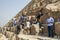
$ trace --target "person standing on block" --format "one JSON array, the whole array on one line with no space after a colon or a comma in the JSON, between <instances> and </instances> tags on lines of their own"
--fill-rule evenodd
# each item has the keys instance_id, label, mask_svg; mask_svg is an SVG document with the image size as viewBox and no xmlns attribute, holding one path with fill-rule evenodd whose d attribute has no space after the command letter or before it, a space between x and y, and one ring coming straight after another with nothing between
<instances>
[{"instance_id":1,"label":"person standing on block","mask_svg":"<svg viewBox=\"0 0 60 40\"><path fill-rule=\"evenodd\" d=\"M16 18L13 18L13 26L16 26L17 20Z\"/></svg>"},{"instance_id":2,"label":"person standing on block","mask_svg":"<svg viewBox=\"0 0 60 40\"><path fill-rule=\"evenodd\" d=\"M22 24L22 28L23 30L26 25L27 18L26 13L22 13L22 17L21 15L19 20L20 24L21 26Z\"/></svg>"},{"instance_id":3,"label":"person standing on block","mask_svg":"<svg viewBox=\"0 0 60 40\"><path fill-rule=\"evenodd\" d=\"M48 28L48 37L54 37L53 28L54 30L53 24L54 26L54 18L50 15L52 14L48 13L48 17L46 21Z\"/></svg>"}]
</instances>

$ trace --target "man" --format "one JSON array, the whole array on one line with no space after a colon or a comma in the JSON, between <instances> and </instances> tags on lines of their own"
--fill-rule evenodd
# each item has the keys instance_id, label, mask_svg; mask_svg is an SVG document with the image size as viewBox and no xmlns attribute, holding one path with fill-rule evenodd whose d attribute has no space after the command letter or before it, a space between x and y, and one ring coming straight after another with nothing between
<instances>
[{"instance_id":1,"label":"man","mask_svg":"<svg viewBox=\"0 0 60 40\"><path fill-rule=\"evenodd\" d=\"M48 17L46 21L48 28L48 37L53 37L54 36L53 33L53 27L54 29L53 25L54 23L54 19L55 18L51 17L50 13L48 13Z\"/></svg>"},{"instance_id":2,"label":"man","mask_svg":"<svg viewBox=\"0 0 60 40\"><path fill-rule=\"evenodd\" d=\"M39 23L39 27L41 28L42 24L40 21L40 17L43 16L43 13L39 12L36 16L37 19L37 23Z\"/></svg>"},{"instance_id":3,"label":"man","mask_svg":"<svg viewBox=\"0 0 60 40\"><path fill-rule=\"evenodd\" d=\"M26 25L27 29L26 30L29 35L30 33L30 26L31 28L29 17L27 17L27 20Z\"/></svg>"},{"instance_id":4,"label":"man","mask_svg":"<svg viewBox=\"0 0 60 40\"><path fill-rule=\"evenodd\" d=\"M16 26L16 18L13 18L13 26Z\"/></svg>"},{"instance_id":5,"label":"man","mask_svg":"<svg viewBox=\"0 0 60 40\"><path fill-rule=\"evenodd\" d=\"M23 30L25 25L26 27L27 16L26 18L26 13L22 13L22 16L21 16L19 21L22 26Z\"/></svg>"},{"instance_id":6,"label":"man","mask_svg":"<svg viewBox=\"0 0 60 40\"><path fill-rule=\"evenodd\" d=\"M20 30L25 28L23 27L26 26L26 19L27 21L26 13L22 13L22 17L21 15L20 18L17 23L17 32L15 33L19 34Z\"/></svg>"},{"instance_id":7,"label":"man","mask_svg":"<svg viewBox=\"0 0 60 40\"><path fill-rule=\"evenodd\" d=\"M37 19L37 24L38 24L40 29L39 29L41 34L43 35L43 28L44 28L41 22L40 21L40 17L44 15L42 14L44 13L41 12L37 13L36 17Z\"/></svg>"}]
</instances>

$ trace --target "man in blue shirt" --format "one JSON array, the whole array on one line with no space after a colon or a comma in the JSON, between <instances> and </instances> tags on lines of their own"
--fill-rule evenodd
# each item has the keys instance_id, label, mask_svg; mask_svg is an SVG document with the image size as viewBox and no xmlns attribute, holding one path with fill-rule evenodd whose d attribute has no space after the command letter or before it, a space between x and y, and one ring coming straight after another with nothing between
<instances>
[{"instance_id":1,"label":"man in blue shirt","mask_svg":"<svg viewBox=\"0 0 60 40\"><path fill-rule=\"evenodd\" d=\"M48 17L46 21L48 28L48 37L53 37L53 31L54 27L53 26L54 22L54 18L52 17L51 17L50 13L48 13Z\"/></svg>"},{"instance_id":2,"label":"man in blue shirt","mask_svg":"<svg viewBox=\"0 0 60 40\"><path fill-rule=\"evenodd\" d=\"M26 24L27 18L26 13L22 13L22 17L21 15L19 21L22 26L23 30L25 28L23 27L27 25Z\"/></svg>"}]
</instances>

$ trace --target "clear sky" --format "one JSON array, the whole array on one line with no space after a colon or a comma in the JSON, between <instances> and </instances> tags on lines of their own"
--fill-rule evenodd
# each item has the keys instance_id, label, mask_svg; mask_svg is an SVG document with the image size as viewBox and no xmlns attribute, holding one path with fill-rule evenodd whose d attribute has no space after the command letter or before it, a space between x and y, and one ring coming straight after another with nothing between
<instances>
[{"instance_id":1,"label":"clear sky","mask_svg":"<svg viewBox=\"0 0 60 40\"><path fill-rule=\"evenodd\" d=\"M32 0L0 0L0 26L4 26L4 24L5 24L13 17L21 10Z\"/></svg>"}]
</instances>

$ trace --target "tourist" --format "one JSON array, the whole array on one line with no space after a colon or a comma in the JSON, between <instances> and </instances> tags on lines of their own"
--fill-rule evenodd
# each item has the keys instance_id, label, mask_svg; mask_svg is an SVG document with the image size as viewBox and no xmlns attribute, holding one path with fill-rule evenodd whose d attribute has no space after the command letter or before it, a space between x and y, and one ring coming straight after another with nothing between
<instances>
[{"instance_id":1,"label":"tourist","mask_svg":"<svg viewBox=\"0 0 60 40\"><path fill-rule=\"evenodd\" d=\"M26 27L27 16L26 18L26 13L22 13L22 17L21 15L19 20L20 24L21 25L22 25L23 30L25 25Z\"/></svg>"},{"instance_id":2,"label":"tourist","mask_svg":"<svg viewBox=\"0 0 60 40\"><path fill-rule=\"evenodd\" d=\"M16 26L16 18L13 18L13 26Z\"/></svg>"},{"instance_id":3,"label":"tourist","mask_svg":"<svg viewBox=\"0 0 60 40\"><path fill-rule=\"evenodd\" d=\"M20 27L20 23L18 19L17 23L16 32L16 34L19 34L21 29Z\"/></svg>"},{"instance_id":4,"label":"tourist","mask_svg":"<svg viewBox=\"0 0 60 40\"><path fill-rule=\"evenodd\" d=\"M42 25L42 23L40 21L40 17L43 15L40 11L39 14L38 12L36 16L37 20L37 24L38 22L40 29Z\"/></svg>"},{"instance_id":5,"label":"tourist","mask_svg":"<svg viewBox=\"0 0 60 40\"><path fill-rule=\"evenodd\" d=\"M42 35L43 33L43 28L44 28L41 22L39 21L41 21L40 18L42 15L43 17L43 13L39 12L38 12L36 16L37 20L37 24L39 25L39 30L40 28L39 32L40 31Z\"/></svg>"},{"instance_id":6,"label":"tourist","mask_svg":"<svg viewBox=\"0 0 60 40\"><path fill-rule=\"evenodd\" d=\"M28 34L30 33L30 21L28 16L27 19L26 25Z\"/></svg>"},{"instance_id":7,"label":"tourist","mask_svg":"<svg viewBox=\"0 0 60 40\"><path fill-rule=\"evenodd\" d=\"M54 27L53 26L54 22L54 18L52 17L50 13L48 13L48 17L46 21L48 28L48 37L54 37L53 32Z\"/></svg>"},{"instance_id":8,"label":"tourist","mask_svg":"<svg viewBox=\"0 0 60 40\"><path fill-rule=\"evenodd\" d=\"M29 30L30 28L30 21L28 16L27 20L26 25Z\"/></svg>"}]
</instances>

